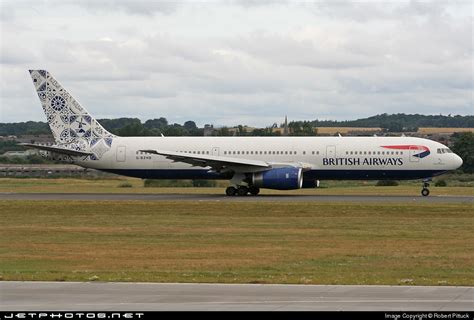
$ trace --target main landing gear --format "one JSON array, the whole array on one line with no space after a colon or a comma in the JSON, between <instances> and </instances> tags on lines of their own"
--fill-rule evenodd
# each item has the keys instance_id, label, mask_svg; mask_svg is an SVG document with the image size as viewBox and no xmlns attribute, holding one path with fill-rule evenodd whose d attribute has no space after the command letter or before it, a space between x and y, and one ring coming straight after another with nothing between
<instances>
[{"instance_id":1,"label":"main landing gear","mask_svg":"<svg viewBox=\"0 0 474 320\"><path fill-rule=\"evenodd\" d=\"M245 186L239 186L235 187L233 186L229 186L226 190L226 195L229 196L245 196L249 194L253 196L255 196L259 194L260 190L259 188L252 186L249 187Z\"/></svg>"},{"instance_id":2,"label":"main landing gear","mask_svg":"<svg viewBox=\"0 0 474 320\"><path fill-rule=\"evenodd\" d=\"M429 195L430 193L429 188L428 190L429 186L429 182L432 180L424 180L423 183L423 187L421 191L422 196L426 196L425 197Z\"/></svg>"}]
</instances>

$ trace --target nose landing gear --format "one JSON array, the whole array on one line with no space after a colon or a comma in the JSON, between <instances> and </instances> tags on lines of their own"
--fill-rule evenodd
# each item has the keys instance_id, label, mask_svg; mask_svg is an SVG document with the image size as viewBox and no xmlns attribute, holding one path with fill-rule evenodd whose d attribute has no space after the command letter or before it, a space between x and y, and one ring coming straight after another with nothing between
<instances>
[{"instance_id":1,"label":"nose landing gear","mask_svg":"<svg viewBox=\"0 0 474 320\"><path fill-rule=\"evenodd\" d=\"M428 190L429 186L429 182L432 180L424 180L423 183L423 187L421 191L422 196L426 196L425 197L429 195L430 193L429 188Z\"/></svg>"}]
</instances>

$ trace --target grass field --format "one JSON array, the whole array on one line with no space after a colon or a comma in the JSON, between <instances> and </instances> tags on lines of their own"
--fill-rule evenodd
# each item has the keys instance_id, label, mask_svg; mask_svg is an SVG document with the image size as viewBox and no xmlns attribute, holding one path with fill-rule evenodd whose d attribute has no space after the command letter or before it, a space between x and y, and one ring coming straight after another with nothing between
<instances>
[{"instance_id":1,"label":"grass field","mask_svg":"<svg viewBox=\"0 0 474 320\"><path fill-rule=\"evenodd\" d=\"M224 194L227 181L220 182L221 187L215 188L145 188L141 179L126 178L120 179L102 179L98 180L88 179L28 179L2 178L0 181L0 192L20 192L28 193L32 192L65 193L189 193L212 194ZM333 195L396 195L419 196L421 189L421 182L406 182L398 186L392 187L383 187L375 186L375 182L345 181L322 181L322 188L285 191L266 190L262 188L262 194L310 194ZM465 186L447 187L435 187L434 184L431 188L431 195L474 195L474 188ZM125 183L131 186L125 188L119 187ZM472 181L462 185L474 185Z\"/></svg>"},{"instance_id":2,"label":"grass field","mask_svg":"<svg viewBox=\"0 0 474 320\"><path fill-rule=\"evenodd\" d=\"M458 132L474 132L474 128L444 128L426 127L420 127L417 132L421 134L435 134L446 133L450 134Z\"/></svg>"},{"instance_id":3,"label":"grass field","mask_svg":"<svg viewBox=\"0 0 474 320\"><path fill-rule=\"evenodd\" d=\"M354 204L286 202L273 203L267 202L161 202L123 201L118 202L68 201L0 201L0 276L2 280L111 281L265 283L433 285L474 285L474 212L471 204L388 203Z\"/></svg>"}]
</instances>

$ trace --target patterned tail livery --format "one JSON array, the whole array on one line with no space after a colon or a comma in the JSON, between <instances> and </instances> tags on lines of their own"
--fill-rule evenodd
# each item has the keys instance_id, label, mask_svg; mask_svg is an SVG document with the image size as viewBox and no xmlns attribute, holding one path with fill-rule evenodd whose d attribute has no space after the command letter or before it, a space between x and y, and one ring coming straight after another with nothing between
<instances>
[{"instance_id":1,"label":"patterned tail livery","mask_svg":"<svg viewBox=\"0 0 474 320\"><path fill-rule=\"evenodd\" d=\"M65 148L81 151L85 151L93 153L90 157L91 160L96 160L101 158L103 154L110 149L115 136L106 130L59 84L57 80L52 77L50 73L44 70L29 70L30 74L44 111L49 125L54 137L56 144Z\"/></svg>"}]
</instances>

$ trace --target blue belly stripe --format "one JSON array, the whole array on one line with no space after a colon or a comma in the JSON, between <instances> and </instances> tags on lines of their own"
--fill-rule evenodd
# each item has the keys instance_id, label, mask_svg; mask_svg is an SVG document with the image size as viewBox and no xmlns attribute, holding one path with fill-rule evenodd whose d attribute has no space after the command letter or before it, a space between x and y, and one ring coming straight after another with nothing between
<instances>
[{"instance_id":1,"label":"blue belly stripe","mask_svg":"<svg viewBox=\"0 0 474 320\"><path fill-rule=\"evenodd\" d=\"M317 179L322 180L380 180L384 179L393 180L406 180L428 178L437 176L446 172L445 170L357 170L311 170L304 173L304 179L313 180ZM167 169L100 169L103 171L121 175L146 179L231 179L232 175L228 173L222 174L203 169L189 169L185 170Z\"/></svg>"}]
</instances>

